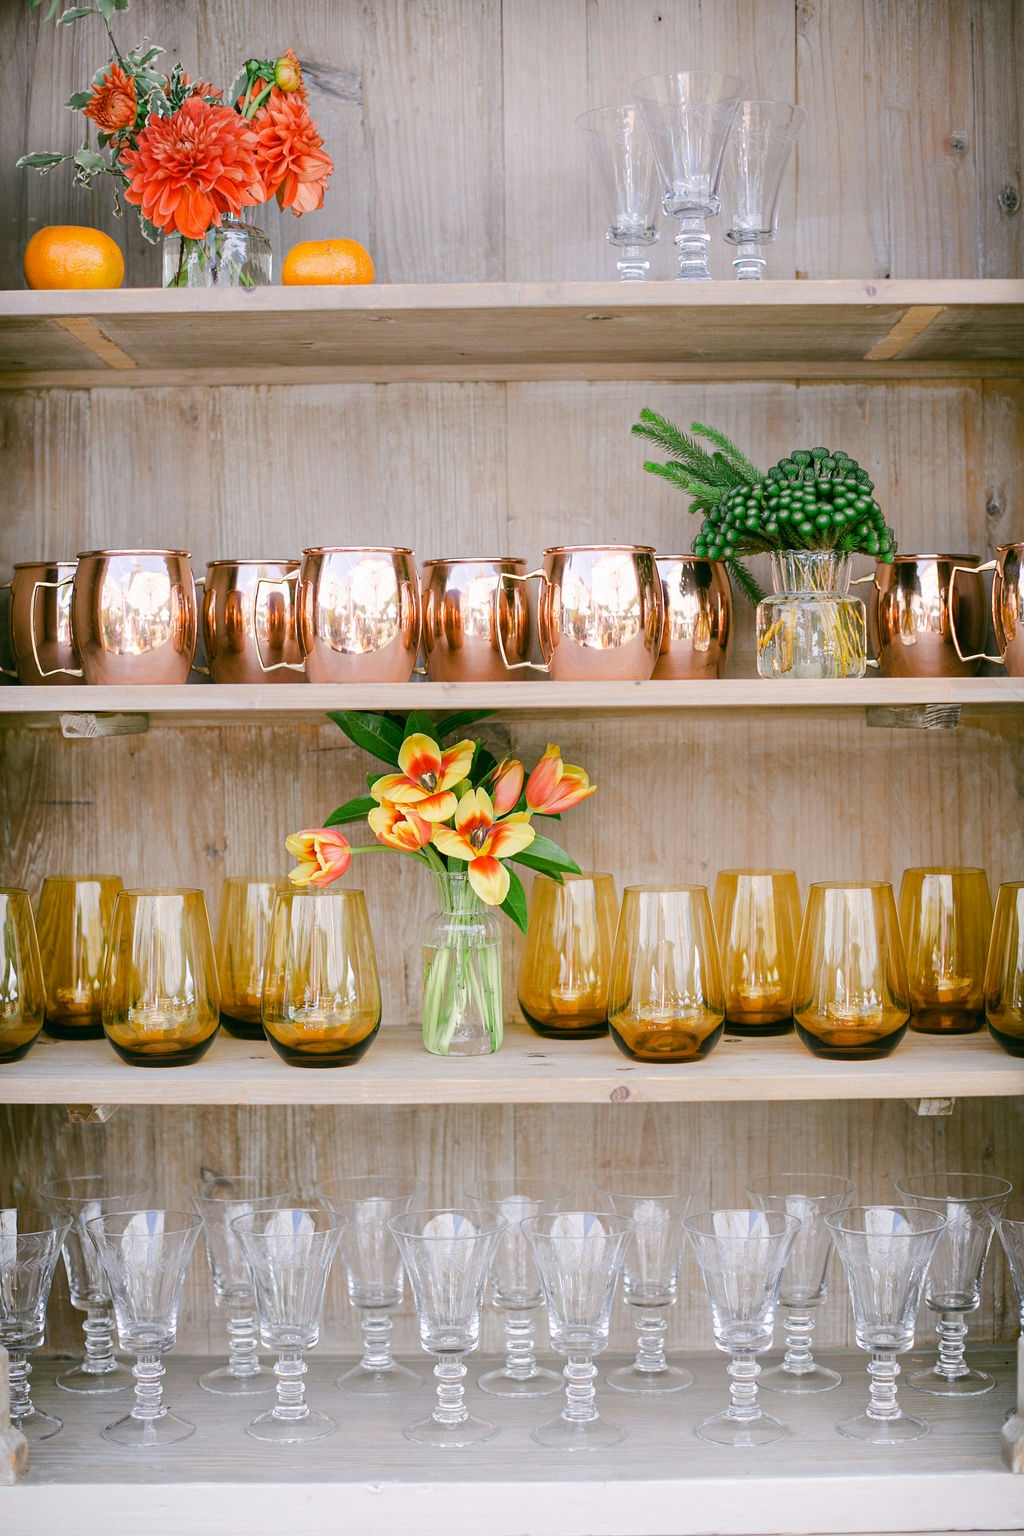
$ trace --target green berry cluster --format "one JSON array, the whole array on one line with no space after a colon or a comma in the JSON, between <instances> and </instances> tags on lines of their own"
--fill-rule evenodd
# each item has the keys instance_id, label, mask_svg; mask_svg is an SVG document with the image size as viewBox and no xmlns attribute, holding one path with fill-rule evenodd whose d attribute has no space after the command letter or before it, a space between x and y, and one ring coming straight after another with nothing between
<instances>
[{"instance_id":1,"label":"green berry cluster","mask_svg":"<svg viewBox=\"0 0 1024 1536\"><path fill-rule=\"evenodd\" d=\"M780 549L834 549L841 553L862 552L890 564L896 551L896 539L872 496L874 485L866 471L845 453L818 447L808 450L796 450L771 468L757 484L737 484L706 509L692 552L707 559L730 560L742 555Z\"/></svg>"}]
</instances>

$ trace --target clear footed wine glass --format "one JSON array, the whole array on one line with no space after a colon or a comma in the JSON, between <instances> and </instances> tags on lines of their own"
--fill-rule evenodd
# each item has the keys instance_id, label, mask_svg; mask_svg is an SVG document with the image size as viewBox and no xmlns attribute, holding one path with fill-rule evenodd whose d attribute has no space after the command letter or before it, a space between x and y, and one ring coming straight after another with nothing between
<instances>
[{"instance_id":1,"label":"clear footed wine glass","mask_svg":"<svg viewBox=\"0 0 1024 1536\"><path fill-rule=\"evenodd\" d=\"M70 1223L70 1218L28 1208L0 1208L0 1343L10 1354L10 1412L12 1424L32 1443L50 1438L62 1430L62 1420L36 1409L32 1401L29 1380L32 1371L27 1355L43 1345L45 1314L53 1276Z\"/></svg>"},{"instance_id":2,"label":"clear footed wine glass","mask_svg":"<svg viewBox=\"0 0 1024 1536\"><path fill-rule=\"evenodd\" d=\"M928 1432L928 1424L903 1412L897 1400L898 1355L913 1347L915 1322L928 1267L945 1225L945 1218L932 1211L910 1207L862 1206L839 1211L826 1218L847 1277L854 1311L857 1345L869 1353L870 1398L865 1412L842 1421L836 1427L844 1436L878 1445L893 1445L920 1438Z\"/></svg>"},{"instance_id":3,"label":"clear footed wine glass","mask_svg":"<svg viewBox=\"0 0 1024 1536\"><path fill-rule=\"evenodd\" d=\"M682 1222L694 1200L693 1191L672 1190L655 1194L660 1182L638 1176L632 1181L596 1191L602 1208L634 1221L635 1230L626 1250L622 1274L622 1294L626 1305L634 1311L638 1350L633 1363L610 1371L605 1381L616 1390L632 1393L661 1394L679 1391L693 1384L692 1372L668 1362L665 1352L667 1311L677 1300L679 1271L686 1240Z\"/></svg>"},{"instance_id":4,"label":"clear footed wine glass","mask_svg":"<svg viewBox=\"0 0 1024 1536\"><path fill-rule=\"evenodd\" d=\"M729 1355L730 1399L728 1408L701 1421L694 1430L698 1437L716 1445L751 1447L773 1443L786 1437L789 1426L763 1412L758 1402L758 1355L771 1348L775 1310L783 1274L800 1223L795 1217L780 1212L751 1209L723 1209L687 1217L683 1223L696 1255L710 1302L716 1347Z\"/></svg>"},{"instance_id":5,"label":"clear footed wine glass","mask_svg":"<svg viewBox=\"0 0 1024 1536\"><path fill-rule=\"evenodd\" d=\"M659 194L650 139L635 104L626 104L594 109L576 118L577 126L584 134L590 161L601 189L609 223L606 233L608 243L622 252L616 266L622 281L644 281L651 266L644 252L660 238L655 224Z\"/></svg>"},{"instance_id":6,"label":"clear footed wine glass","mask_svg":"<svg viewBox=\"0 0 1024 1536\"><path fill-rule=\"evenodd\" d=\"M544 1293L552 1345L565 1356L566 1401L560 1415L535 1429L531 1437L544 1447L575 1452L605 1449L625 1439L626 1430L601 1416L597 1408L593 1356L607 1349L612 1301L635 1223L609 1212L569 1211L545 1214L525 1220L522 1225L536 1262Z\"/></svg>"},{"instance_id":7,"label":"clear footed wine glass","mask_svg":"<svg viewBox=\"0 0 1024 1536\"><path fill-rule=\"evenodd\" d=\"M779 1173L748 1184L745 1190L759 1209L782 1211L801 1222L782 1279L779 1300L784 1309L785 1355L782 1363L762 1369L760 1384L765 1389L792 1394L820 1393L836 1387L842 1379L839 1373L814 1361L812 1347L815 1310L827 1299L826 1277L835 1242L825 1217L849 1207L856 1194L856 1184L842 1177L822 1174Z\"/></svg>"},{"instance_id":8,"label":"clear footed wine glass","mask_svg":"<svg viewBox=\"0 0 1024 1536\"><path fill-rule=\"evenodd\" d=\"M766 264L765 247L777 238L778 201L782 177L791 152L807 114L803 107L767 100L741 101L726 142L723 187L725 214L724 239L737 249L732 263L738 280L761 280Z\"/></svg>"}]
</instances>

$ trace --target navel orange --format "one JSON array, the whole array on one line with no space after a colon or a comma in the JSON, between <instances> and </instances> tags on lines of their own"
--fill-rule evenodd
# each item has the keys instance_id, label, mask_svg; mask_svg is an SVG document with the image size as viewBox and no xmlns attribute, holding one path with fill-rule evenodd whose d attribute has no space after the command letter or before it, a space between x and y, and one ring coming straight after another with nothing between
<instances>
[{"instance_id":1,"label":"navel orange","mask_svg":"<svg viewBox=\"0 0 1024 1536\"><path fill-rule=\"evenodd\" d=\"M372 283L374 279L374 264L367 250L354 239L331 239L302 242L294 246L285 257L282 265L281 280L283 285L315 285Z\"/></svg>"},{"instance_id":2,"label":"navel orange","mask_svg":"<svg viewBox=\"0 0 1024 1536\"><path fill-rule=\"evenodd\" d=\"M30 289L94 289L119 287L124 280L125 266L121 250L112 238L99 229L77 226L48 226L37 231L30 239L24 253L22 266Z\"/></svg>"}]
</instances>

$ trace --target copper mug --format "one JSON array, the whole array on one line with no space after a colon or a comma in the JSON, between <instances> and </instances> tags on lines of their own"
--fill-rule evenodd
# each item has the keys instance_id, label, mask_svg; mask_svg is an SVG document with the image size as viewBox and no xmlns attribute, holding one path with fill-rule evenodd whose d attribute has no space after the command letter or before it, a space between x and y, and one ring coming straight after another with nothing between
<instances>
[{"instance_id":1,"label":"copper mug","mask_svg":"<svg viewBox=\"0 0 1024 1536\"><path fill-rule=\"evenodd\" d=\"M299 560L252 560L208 562L200 611L202 632L210 678L215 684L305 681L296 631L296 587L300 566ZM289 675L293 669L303 674L298 680Z\"/></svg>"},{"instance_id":2,"label":"copper mug","mask_svg":"<svg viewBox=\"0 0 1024 1536\"><path fill-rule=\"evenodd\" d=\"M520 663L529 655L530 618L526 592L521 586L506 586L502 576L524 577L527 561L510 557L433 560L424 561L422 592L422 642L428 676L435 681L463 681L486 682L507 680L503 654Z\"/></svg>"},{"instance_id":3,"label":"copper mug","mask_svg":"<svg viewBox=\"0 0 1024 1536\"><path fill-rule=\"evenodd\" d=\"M419 647L420 627L419 579L411 549L391 547L318 547L305 550L299 575L296 602L298 640L306 674L312 683L404 682L410 680Z\"/></svg>"},{"instance_id":4,"label":"copper mug","mask_svg":"<svg viewBox=\"0 0 1024 1536\"><path fill-rule=\"evenodd\" d=\"M981 656L964 654L979 651L984 642L987 623L985 592L975 556L942 554L938 555L897 555L891 564L879 563L871 580L872 587L867 606L868 629L881 672L886 676L943 677L969 676L977 672Z\"/></svg>"},{"instance_id":5,"label":"copper mug","mask_svg":"<svg viewBox=\"0 0 1024 1536\"><path fill-rule=\"evenodd\" d=\"M707 560L692 554L656 556L656 565L661 582L665 609L665 618L660 650L653 674L655 680L717 679L723 675L732 638L733 612L731 584L725 562Z\"/></svg>"},{"instance_id":6,"label":"copper mug","mask_svg":"<svg viewBox=\"0 0 1024 1536\"><path fill-rule=\"evenodd\" d=\"M954 566L953 578L965 574L977 577L989 570L994 571L991 599L992 620L999 654L994 656L980 651L962 656L965 662L979 662L983 660L1005 665L1009 676L1024 676L1024 541L998 546L996 559L972 567ZM954 642L960 655L960 637L954 627Z\"/></svg>"},{"instance_id":7,"label":"copper mug","mask_svg":"<svg viewBox=\"0 0 1024 1536\"><path fill-rule=\"evenodd\" d=\"M188 553L180 550L105 550L80 553L73 581L71 609L72 632L88 685L165 685L186 683L193 661L197 638L197 607L195 583Z\"/></svg>"},{"instance_id":8,"label":"copper mug","mask_svg":"<svg viewBox=\"0 0 1024 1536\"><path fill-rule=\"evenodd\" d=\"M10 640L15 666L13 671L4 667L0 668L6 675L17 676L24 686L83 684L84 679L71 629L71 601L75 562L40 562L15 563L12 581L5 584L11 591L9 614Z\"/></svg>"},{"instance_id":9,"label":"copper mug","mask_svg":"<svg viewBox=\"0 0 1024 1536\"><path fill-rule=\"evenodd\" d=\"M652 546L605 545L597 546L561 546L545 549L543 569L522 576L505 574L502 583L541 579L538 607L538 630L543 663L511 662L503 651L503 660L509 672L530 666L560 681L646 680L652 676L661 643L664 615L663 591Z\"/></svg>"}]
</instances>

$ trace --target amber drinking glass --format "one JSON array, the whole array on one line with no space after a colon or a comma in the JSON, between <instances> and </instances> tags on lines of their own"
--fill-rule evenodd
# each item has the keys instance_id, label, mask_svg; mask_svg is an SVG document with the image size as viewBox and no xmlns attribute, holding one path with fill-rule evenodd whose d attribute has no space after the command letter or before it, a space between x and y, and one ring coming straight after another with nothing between
<instances>
[{"instance_id":1,"label":"amber drinking glass","mask_svg":"<svg viewBox=\"0 0 1024 1536\"><path fill-rule=\"evenodd\" d=\"M905 870L900 888L899 918L907 959L911 1001L910 1029L928 1034L961 1034L981 1029L984 1019L984 973L993 915L987 879L984 869L925 867Z\"/></svg>"},{"instance_id":2,"label":"amber drinking glass","mask_svg":"<svg viewBox=\"0 0 1024 1536\"><path fill-rule=\"evenodd\" d=\"M241 1038L263 1040L264 1034L261 1018L261 999L265 958L275 895L290 888L286 882L238 876L225 879L218 917L215 947L221 994L221 1023L229 1034Z\"/></svg>"},{"instance_id":3,"label":"amber drinking glass","mask_svg":"<svg viewBox=\"0 0 1024 1536\"><path fill-rule=\"evenodd\" d=\"M817 1056L839 1060L870 1060L890 1055L906 1033L910 1011L909 982L892 885L881 881L852 884L823 883L810 886L803 922L794 983L794 1015L798 1037Z\"/></svg>"},{"instance_id":4,"label":"amber drinking glass","mask_svg":"<svg viewBox=\"0 0 1024 1536\"><path fill-rule=\"evenodd\" d=\"M101 989L105 952L115 898L123 883L119 877L106 875L48 876L42 884L36 919L46 1001L45 1032L59 1038L101 1038L103 1034Z\"/></svg>"},{"instance_id":5,"label":"amber drinking glass","mask_svg":"<svg viewBox=\"0 0 1024 1536\"><path fill-rule=\"evenodd\" d=\"M630 1059L647 1062L679 1062L699 1060L711 1051L722 1035L725 1015L725 994L711 908L706 887L681 885L672 887L630 886L625 888L614 942L608 1008L609 1030L615 1043Z\"/></svg>"},{"instance_id":6,"label":"amber drinking glass","mask_svg":"<svg viewBox=\"0 0 1024 1536\"><path fill-rule=\"evenodd\" d=\"M203 892L192 889L124 890L116 894L102 985L102 1015L104 1032L117 1053L130 1064L156 1067L185 1065L199 1060L210 1046L218 1028L220 1000L212 937Z\"/></svg>"},{"instance_id":7,"label":"amber drinking glass","mask_svg":"<svg viewBox=\"0 0 1024 1536\"><path fill-rule=\"evenodd\" d=\"M381 999L378 973L363 891L353 890L284 890L275 899L265 966L261 1019L267 1037L279 1055L290 1065L306 1067L335 1067L357 1062L367 1050L381 1023Z\"/></svg>"},{"instance_id":8,"label":"amber drinking glass","mask_svg":"<svg viewBox=\"0 0 1024 1536\"><path fill-rule=\"evenodd\" d=\"M713 893L713 913L722 961L727 1029L734 1034L759 1036L786 1033L792 1029L792 990L801 917L801 906L796 875L792 871L751 869L719 871Z\"/></svg>"},{"instance_id":9,"label":"amber drinking glass","mask_svg":"<svg viewBox=\"0 0 1024 1536\"><path fill-rule=\"evenodd\" d=\"M518 990L520 1007L528 1024L537 1034L551 1038L589 1039L607 1033L607 998L611 955L617 911L613 877L603 873L565 874L562 883L538 874L531 895L527 937Z\"/></svg>"},{"instance_id":10,"label":"amber drinking glass","mask_svg":"<svg viewBox=\"0 0 1024 1536\"><path fill-rule=\"evenodd\" d=\"M43 976L35 924L28 892L20 889L0 889L0 1064L17 1061L25 1055L42 1030L45 1004Z\"/></svg>"},{"instance_id":11,"label":"amber drinking glass","mask_svg":"<svg viewBox=\"0 0 1024 1536\"><path fill-rule=\"evenodd\" d=\"M1007 882L999 886L985 973L984 988L985 1011L990 1034L999 1045L1011 1055L1024 1057L1024 882Z\"/></svg>"}]
</instances>

